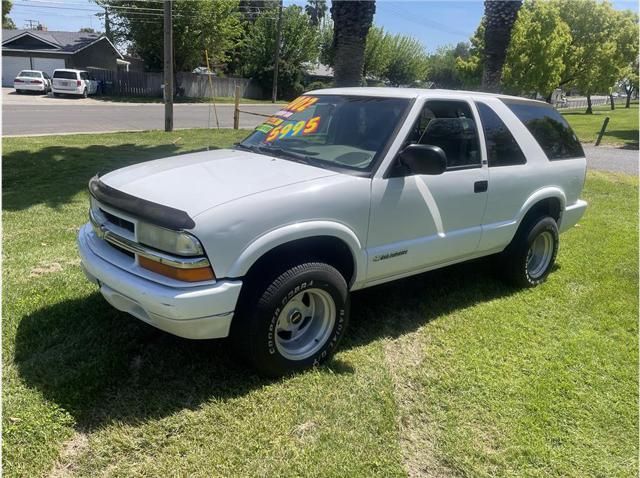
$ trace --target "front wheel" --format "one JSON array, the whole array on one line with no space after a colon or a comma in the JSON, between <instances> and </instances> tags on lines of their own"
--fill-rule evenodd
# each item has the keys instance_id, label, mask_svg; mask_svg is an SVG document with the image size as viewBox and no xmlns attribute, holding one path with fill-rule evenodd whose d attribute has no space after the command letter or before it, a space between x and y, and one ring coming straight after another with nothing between
<instances>
[{"instance_id":1,"label":"front wheel","mask_svg":"<svg viewBox=\"0 0 640 478\"><path fill-rule=\"evenodd\" d=\"M534 287L544 282L551 271L557 255L559 243L559 236L557 224L553 218L546 216L524 223L509 246L502 254L507 279L519 287Z\"/></svg>"},{"instance_id":2,"label":"front wheel","mask_svg":"<svg viewBox=\"0 0 640 478\"><path fill-rule=\"evenodd\" d=\"M335 268L323 263L306 263L290 268L268 284L264 285L246 296L248 303L241 305L234 321L232 336L237 352L262 374L275 377L322 364L334 353L346 329L349 316L349 295L347 283L343 277ZM253 301L247 296L253 296Z\"/></svg>"}]
</instances>

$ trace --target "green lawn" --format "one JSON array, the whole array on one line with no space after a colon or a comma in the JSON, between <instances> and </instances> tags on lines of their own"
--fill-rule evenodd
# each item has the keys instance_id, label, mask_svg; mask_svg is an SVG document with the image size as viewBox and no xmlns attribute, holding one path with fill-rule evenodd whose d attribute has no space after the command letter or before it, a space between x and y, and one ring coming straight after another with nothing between
<instances>
[{"instance_id":1,"label":"green lawn","mask_svg":"<svg viewBox=\"0 0 640 478\"><path fill-rule=\"evenodd\" d=\"M557 268L545 285L532 290L515 290L494 279L483 260L454 267L353 294L352 325L339 354L325 367L275 382L259 378L229 359L224 341L193 342L169 336L111 308L82 276L74 242L77 229L87 218L86 184L91 175L140 161L214 145L227 146L247 132L194 130L169 133L160 132L3 139L3 471L7 477L66 476L406 476L444 476L635 477L638 473L638 268L638 180L629 176L589 173L584 196L591 206L579 226L563 235Z\"/></svg>"},{"instance_id":2,"label":"green lawn","mask_svg":"<svg viewBox=\"0 0 640 478\"><path fill-rule=\"evenodd\" d=\"M594 143L605 119L608 115L610 119L606 132L601 141L602 145L621 145L637 149L639 141L639 117L638 102L631 104L630 108L625 108L621 105L617 105L615 110L611 110L609 106L599 106L593 108L593 114L589 115L585 114L583 109L577 109L562 111L563 115L571 125L579 138L583 142L590 143Z\"/></svg>"}]
</instances>

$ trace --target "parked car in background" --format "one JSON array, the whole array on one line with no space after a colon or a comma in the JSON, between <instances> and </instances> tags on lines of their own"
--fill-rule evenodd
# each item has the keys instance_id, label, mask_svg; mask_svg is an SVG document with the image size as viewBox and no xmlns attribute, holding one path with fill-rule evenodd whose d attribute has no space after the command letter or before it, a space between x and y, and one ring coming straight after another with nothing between
<instances>
[{"instance_id":1,"label":"parked car in background","mask_svg":"<svg viewBox=\"0 0 640 478\"><path fill-rule=\"evenodd\" d=\"M340 88L311 91L275 113L231 150L205 151L136 164L90 180L90 222L80 229L78 241L83 268L111 305L171 334L193 339L230 337L237 353L264 374L276 376L318 364L333 355L348 325L350 292L491 254L505 277L518 286L531 287L542 284L553 269L561 234L576 225L588 205L580 198L587 170L583 148L564 118L547 103L507 96L459 91L388 88Z\"/></svg>"},{"instance_id":2,"label":"parked car in background","mask_svg":"<svg viewBox=\"0 0 640 478\"><path fill-rule=\"evenodd\" d=\"M29 91L39 92L45 94L51 91L52 83L51 77L45 72L38 70L22 70L14 80L14 87L17 93L23 93Z\"/></svg>"},{"instance_id":3,"label":"parked car in background","mask_svg":"<svg viewBox=\"0 0 640 478\"><path fill-rule=\"evenodd\" d=\"M86 97L89 95L96 94L98 89L98 81L93 78L87 71L70 69L56 69L53 74L53 80L52 89L54 96L59 96L63 94L70 95L76 95Z\"/></svg>"}]
</instances>

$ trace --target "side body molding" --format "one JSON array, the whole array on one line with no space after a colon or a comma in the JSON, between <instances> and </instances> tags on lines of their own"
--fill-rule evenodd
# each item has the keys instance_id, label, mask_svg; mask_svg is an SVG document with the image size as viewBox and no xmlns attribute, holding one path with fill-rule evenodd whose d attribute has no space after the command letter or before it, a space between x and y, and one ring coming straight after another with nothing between
<instances>
[{"instance_id":1,"label":"side body molding","mask_svg":"<svg viewBox=\"0 0 640 478\"><path fill-rule=\"evenodd\" d=\"M276 247L295 240L324 236L330 236L342 240L349 248L354 259L355 278L352 289L359 288L366 278L366 254L356 234L349 228L342 224L330 221L309 221L287 225L271 231L259 237L247 246L232 265L228 272L228 277L241 277L245 275L256 261L265 254Z\"/></svg>"}]
</instances>

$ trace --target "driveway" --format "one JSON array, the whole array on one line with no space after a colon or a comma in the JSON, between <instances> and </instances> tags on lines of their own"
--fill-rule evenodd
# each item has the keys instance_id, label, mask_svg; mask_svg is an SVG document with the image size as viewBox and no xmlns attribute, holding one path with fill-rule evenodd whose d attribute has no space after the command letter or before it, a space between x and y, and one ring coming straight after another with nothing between
<instances>
[{"instance_id":1,"label":"driveway","mask_svg":"<svg viewBox=\"0 0 640 478\"><path fill-rule=\"evenodd\" d=\"M99 132L130 131L157 129L164 129L164 105L159 103L113 103L90 98L57 98L50 96L31 94L19 95L9 88L2 88L2 112L3 136ZM175 129L186 128L204 128L216 126L215 113L210 104L175 104L174 109L174 125ZM233 104L216 105L220 127L229 128L233 126ZM241 105L241 110L262 115L269 115L277 111L282 105L259 104ZM240 118L240 128L253 128L263 121L265 117L245 113L241 113Z\"/></svg>"}]
</instances>

